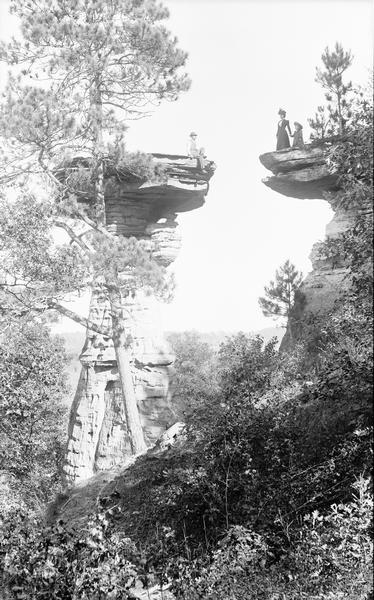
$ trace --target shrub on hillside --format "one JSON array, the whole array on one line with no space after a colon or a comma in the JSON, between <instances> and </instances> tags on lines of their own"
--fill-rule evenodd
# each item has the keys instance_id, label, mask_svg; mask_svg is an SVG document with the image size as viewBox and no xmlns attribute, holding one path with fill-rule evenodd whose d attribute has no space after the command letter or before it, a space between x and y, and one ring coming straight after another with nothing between
<instances>
[{"instance_id":1,"label":"shrub on hillside","mask_svg":"<svg viewBox=\"0 0 374 600\"><path fill-rule=\"evenodd\" d=\"M371 564L372 556L372 544L370 528L373 503L368 481L361 477L356 483L352 503L333 505L325 516L316 511L304 517L304 526L292 536L290 552L275 562L274 557L261 535L240 526L230 528L213 552L210 561L200 559L193 562L181 561L179 574L175 573L174 588L178 599L189 600L366 600L372 592Z\"/></svg>"}]
</instances>

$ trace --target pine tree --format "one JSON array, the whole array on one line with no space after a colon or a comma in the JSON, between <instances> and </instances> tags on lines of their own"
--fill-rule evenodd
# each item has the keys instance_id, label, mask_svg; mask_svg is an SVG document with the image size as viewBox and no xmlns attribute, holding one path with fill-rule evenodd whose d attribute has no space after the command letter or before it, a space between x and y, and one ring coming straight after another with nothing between
<instances>
[{"instance_id":1,"label":"pine tree","mask_svg":"<svg viewBox=\"0 0 374 600\"><path fill-rule=\"evenodd\" d=\"M168 16L168 10L154 0L43 0L12 0L11 9L20 19L23 40L0 46L0 57L18 68L18 76L10 78L6 94L8 99L3 107L2 124L5 138L12 137L12 147L8 149L8 161L10 168L14 163L14 159L22 156L26 161L36 157L39 167L49 172L51 161L62 151L81 152L91 160L97 223L105 226L104 180L105 136L121 140L126 129L126 120L148 114L153 105L164 99L175 100L181 91L187 90L190 83L186 74L180 71L186 61L187 55L177 47L177 41L164 27L163 22Z\"/></svg>"},{"instance_id":2,"label":"pine tree","mask_svg":"<svg viewBox=\"0 0 374 600\"><path fill-rule=\"evenodd\" d=\"M352 82L343 83L343 75L352 63L353 57L350 51L346 52L340 43L336 42L335 48L331 51L327 46L321 57L324 68L316 68L316 82L320 84L326 90L325 97L328 103L327 107L330 123L330 134L338 133L340 135L344 134L347 122L351 115L348 98L348 94L352 89Z\"/></svg>"},{"instance_id":3,"label":"pine tree","mask_svg":"<svg viewBox=\"0 0 374 600\"><path fill-rule=\"evenodd\" d=\"M163 276L142 245L135 240L124 241L116 239L106 230L104 168L111 142L123 156L123 140L127 119L142 117L162 100L176 100L180 92L189 89L189 79L181 70L188 56L177 47L177 41L162 23L168 16L168 10L153 0L13 0L10 9L19 17L23 39L0 47L0 58L15 66L15 74L9 80L0 114L0 134L3 139L0 182L16 181L19 176L34 176L40 186L41 176L52 185L48 192L54 197L55 205L49 216L70 235L73 246L62 251L62 255L71 257L61 279L55 275L64 271L56 252L44 253L48 266L39 261L36 271L34 259L37 253L28 234L27 239L33 260L11 265L14 270L5 272L2 292L7 294L6 310L42 309L54 309L80 322L81 318L60 304L61 293L75 286L90 285L100 275L100 262L112 259L111 268L101 272L101 277L112 308L113 339L128 421L128 427L134 454L145 447L130 369L130 355L124 339L124 320L123 295L147 282L157 289ZM78 187L56 177L56 169L62 160L78 154L88 158L90 188L94 203L94 216L80 207L76 201ZM87 239L77 236L66 217L85 222L91 229ZM22 287L19 271L31 285ZM95 325L83 319L86 326L95 331ZM8 256L8 260L20 260L20 256ZM78 283L77 273L86 273ZM20 286L15 298L13 285ZM12 225L11 214L5 228Z\"/></svg>"},{"instance_id":4,"label":"pine tree","mask_svg":"<svg viewBox=\"0 0 374 600\"><path fill-rule=\"evenodd\" d=\"M265 292L265 296L259 298L259 304L265 317L271 317L277 319L282 319L288 323L291 337L292 337L292 329L291 316L295 301L295 295L302 281L302 273L297 271L296 267L288 260L275 272L275 281L271 281L269 285L264 288Z\"/></svg>"},{"instance_id":5,"label":"pine tree","mask_svg":"<svg viewBox=\"0 0 374 600\"><path fill-rule=\"evenodd\" d=\"M310 127L312 131L311 136L310 136L312 140L317 139L323 139L333 134L333 128L332 130L330 119L327 113L327 110L325 106L318 106L313 118L309 118L308 121Z\"/></svg>"}]
</instances>

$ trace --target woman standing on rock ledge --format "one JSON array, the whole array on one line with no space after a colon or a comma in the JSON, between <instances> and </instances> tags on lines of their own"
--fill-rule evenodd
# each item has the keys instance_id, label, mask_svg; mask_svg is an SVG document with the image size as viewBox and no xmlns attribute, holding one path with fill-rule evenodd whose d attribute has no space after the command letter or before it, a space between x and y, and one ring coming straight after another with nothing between
<instances>
[{"instance_id":1,"label":"woman standing on rock ledge","mask_svg":"<svg viewBox=\"0 0 374 600\"><path fill-rule=\"evenodd\" d=\"M291 136L291 131L290 127L289 122L286 118L286 111L282 109L279 109L280 120L278 123L278 128L276 136L277 136L277 142L276 151L280 150L290 148L290 142L287 130L287 128Z\"/></svg>"}]
</instances>

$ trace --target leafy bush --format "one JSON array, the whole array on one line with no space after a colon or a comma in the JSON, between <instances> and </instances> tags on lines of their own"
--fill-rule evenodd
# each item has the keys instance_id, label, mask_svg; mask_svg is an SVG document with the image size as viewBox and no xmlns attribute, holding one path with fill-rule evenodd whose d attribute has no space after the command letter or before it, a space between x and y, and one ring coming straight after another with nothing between
<instances>
[{"instance_id":1,"label":"leafy bush","mask_svg":"<svg viewBox=\"0 0 374 600\"><path fill-rule=\"evenodd\" d=\"M198 333L193 331L178 334L174 333L169 335L168 340L175 354L174 371L171 384L173 393L172 402L177 419L189 423L197 414L200 409L204 410L219 392L217 368L217 354L208 343L202 341Z\"/></svg>"},{"instance_id":2,"label":"leafy bush","mask_svg":"<svg viewBox=\"0 0 374 600\"><path fill-rule=\"evenodd\" d=\"M17 488L26 505L40 507L51 498L61 482L62 465L64 450L64 428L66 424L65 415L64 397L67 390L64 371L66 360L61 340L50 336L48 329L39 323L20 323L14 325L0 337L0 470L9 474L11 482L11 489Z\"/></svg>"},{"instance_id":3,"label":"leafy bush","mask_svg":"<svg viewBox=\"0 0 374 600\"><path fill-rule=\"evenodd\" d=\"M119 176L129 174L138 177L140 180L152 182L164 182L166 177L166 172L164 167L156 162L152 156L152 155L137 151L132 153L128 152L122 152L115 163L114 168L118 172Z\"/></svg>"},{"instance_id":4,"label":"leafy bush","mask_svg":"<svg viewBox=\"0 0 374 600\"><path fill-rule=\"evenodd\" d=\"M132 183L147 182L160 183L164 182L167 177L165 167L156 161L151 154L144 153L139 151L135 152L127 152L122 147L110 146L107 150L106 156L104 160L104 171L106 179L106 193L114 190L117 182L122 181L126 183ZM93 197L94 191L94 171L91 165L92 162L90 158L81 157L73 158L67 155L60 164L57 172L60 179L64 178L69 187L70 192L75 193L79 199L89 199Z\"/></svg>"},{"instance_id":5,"label":"leafy bush","mask_svg":"<svg viewBox=\"0 0 374 600\"><path fill-rule=\"evenodd\" d=\"M370 533L371 516L373 503L368 481L361 478L356 482L354 500L347 504L333 505L325 516L316 511L304 517L304 525L291 539L291 548L288 554L275 561L272 553L261 535L240 526L230 528L220 541L209 559L178 563L179 573L175 573L174 589L178 598L186 600L304 600L366 600L372 590L371 568L372 544Z\"/></svg>"},{"instance_id":6,"label":"leafy bush","mask_svg":"<svg viewBox=\"0 0 374 600\"><path fill-rule=\"evenodd\" d=\"M134 597L130 590L136 583L138 574L133 561L140 559L133 543L123 535L114 533L105 514L98 514L88 525L86 531L79 534L58 523L53 528L43 529L42 523L29 520L25 514L18 514L4 524L1 536L1 567L3 588L8 590L9 598L17 600L38 600L46 597L58 600L124 600Z\"/></svg>"}]
</instances>

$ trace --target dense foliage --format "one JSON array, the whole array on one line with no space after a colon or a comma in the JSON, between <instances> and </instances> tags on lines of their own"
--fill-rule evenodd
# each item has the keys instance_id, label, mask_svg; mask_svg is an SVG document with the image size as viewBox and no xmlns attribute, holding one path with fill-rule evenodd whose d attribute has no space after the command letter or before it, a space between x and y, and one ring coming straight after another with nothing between
<instances>
[{"instance_id":1,"label":"dense foliage","mask_svg":"<svg viewBox=\"0 0 374 600\"><path fill-rule=\"evenodd\" d=\"M174 371L172 379L173 398L172 407L178 420L189 423L191 418L196 419L200 409L204 412L213 400L218 390L217 358L216 353L209 344L201 340L198 333L194 331L178 334L174 333L169 335L169 341L175 353Z\"/></svg>"},{"instance_id":2,"label":"dense foliage","mask_svg":"<svg viewBox=\"0 0 374 600\"><path fill-rule=\"evenodd\" d=\"M194 417L190 415L186 442L156 458L145 456L117 483L118 491L112 496L102 498L101 508L95 522L87 523L83 532L76 534L63 522L41 532L25 520L4 528L5 573L13 589L12 598L22 597L22 593L37 600L48 590L56 598L135 598L136 589L171 584L177 598L198 599L247 599L300 598L365 600L370 589L370 520L372 508L369 479L371 437L364 411L358 419L355 408L343 410L323 411L323 405L332 401L330 392L341 393L341 377L347 381L351 374L348 369L328 382L329 370L323 367L308 381L302 372L303 350L299 348L288 355L278 353L273 342L264 347L261 339L241 334L227 340L218 353L216 369L217 382L205 387ZM181 362L179 381L191 371L191 366ZM351 396L363 391L352 384L349 392ZM341 421L336 429L337 412ZM202 374L207 365L201 362Z\"/></svg>"},{"instance_id":3,"label":"dense foliage","mask_svg":"<svg viewBox=\"0 0 374 600\"><path fill-rule=\"evenodd\" d=\"M61 483L62 465L66 426L64 397L67 391L64 372L66 361L61 340L50 336L48 329L39 323L30 324L22 323L15 323L1 334L0 339L0 471L10 487L10 492L0 507L0 516L7 511L9 499L19 498L21 504L34 509L43 507L45 502L51 499Z\"/></svg>"}]
</instances>

